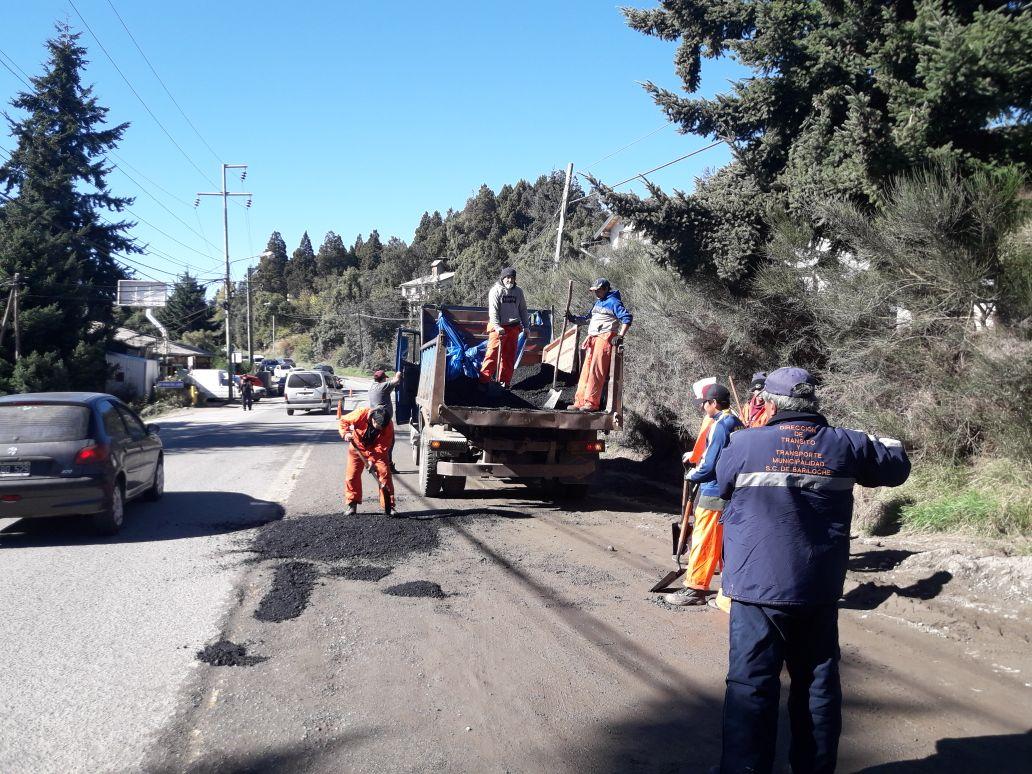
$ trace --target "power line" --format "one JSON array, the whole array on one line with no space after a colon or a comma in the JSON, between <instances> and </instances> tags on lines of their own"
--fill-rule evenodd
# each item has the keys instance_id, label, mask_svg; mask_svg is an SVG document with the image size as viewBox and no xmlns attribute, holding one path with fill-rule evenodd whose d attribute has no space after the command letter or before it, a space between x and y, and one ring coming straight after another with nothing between
<instances>
[{"instance_id":1,"label":"power line","mask_svg":"<svg viewBox=\"0 0 1032 774\"><path fill-rule=\"evenodd\" d=\"M217 160L221 160L219 156L201 134L175 98L159 75L151 62L117 10L111 0L107 0L108 4L120 22L155 77L161 85L168 97L173 103L201 141Z\"/></svg>"},{"instance_id":2,"label":"power line","mask_svg":"<svg viewBox=\"0 0 1032 774\"><path fill-rule=\"evenodd\" d=\"M193 209L193 205L189 202L168 191L146 175L141 171L112 150L110 150L106 153L118 160L121 164L130 168L138 175L174 200L180 203L187 208ZM117 166L114 167L125 174L123 170Z\"/></svg>"},{"instance_id":3,"label":"power line","mask_svg":"<svg viewBox=\"0 0 1032 774\"><path fill-rule=\"evenodd\" d=\"M20 75L9 65L4 60L4 59L8 60L12 65L24 74L26 78L29 78L28 74L18 66L14 59L12 58L1 49L0 50L0 60L0 64L12 74L15 78L23 83L26 87L32 89L31 84Z\"/></svg>"},{"instance_id":4,"label":"power line","mask_svg":"<svg viewBox=\"0 0 1032 774\"><path fill-rule=\"evenodd\" d=\"M94 39L105 55L147 112L167 137L194 169L206 180L214 185L214 181L204 173L174 138L149 107L119 67L99 38L86 21L72 0L68 0L69 4Z\"/></svg>"},{"instance_id":5,"label":"power line","mask_svg":"<svg viewBox=\"0 0 1032 774\"><path fill-rule=\"evenodd\" d=\"M656 134L674 123L672 120L654 130L630 142L622 147L583 167L586 170L616 155L638 143Z\"/></svg>"}]
</instances>

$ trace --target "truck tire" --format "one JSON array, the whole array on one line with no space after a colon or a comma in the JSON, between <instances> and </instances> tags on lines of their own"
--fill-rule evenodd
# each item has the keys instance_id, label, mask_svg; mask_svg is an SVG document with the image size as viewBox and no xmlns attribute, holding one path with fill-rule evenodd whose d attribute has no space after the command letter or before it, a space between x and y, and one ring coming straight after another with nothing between
<instances>
[{"instance_id":1,"label":"truck tire","mask_svg":"<svg viewBox=\"0 0 1032 774\"><path fill-rule=\"evenodd\" d=\"M445 497L453 498L458 497L463 493L466 482L466 476L440 476L442 492Z\"/></svg>"},{"instance_id":2,"label":"truck tire","mask_svg":"<svg viewBox=\"0 0 1032 774\"><path fill-rule=\"evenodd\" d=\"M420 445L419 452L420 456L419 467L419 491L422 496L433 497L439 494L443 478L437 473L438 453L434 450L430 449L427 434L423 433L420 437Z\"/></svg>"}]
</instances>

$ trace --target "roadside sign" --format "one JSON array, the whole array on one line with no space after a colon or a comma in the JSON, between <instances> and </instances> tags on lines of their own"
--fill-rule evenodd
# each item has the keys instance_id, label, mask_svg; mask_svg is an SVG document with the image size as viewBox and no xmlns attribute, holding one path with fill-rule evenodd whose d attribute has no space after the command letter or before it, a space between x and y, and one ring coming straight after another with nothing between
<instances>
[{"instance_id":1,"label":"roadside sign","mask_svg":"<svg viewBox=\"0 0 1032 774\"><path fill-rule=\"evenodd\" d=\"M232 355L232 363L242 363L242 354L244 353L238 352L234 352Z\"/></svg>"},{"instance_id":2,"label":"roadside sign","mask_svg":"<svg viewBox=\"0 0 1032 774\"><path fill-rule=\"evenodd\" d=\"M117 286L116 305L146 308L157 308L166 306L168 289L167 283L137 280L119 280Z\"/></svg>"}]
</instances>

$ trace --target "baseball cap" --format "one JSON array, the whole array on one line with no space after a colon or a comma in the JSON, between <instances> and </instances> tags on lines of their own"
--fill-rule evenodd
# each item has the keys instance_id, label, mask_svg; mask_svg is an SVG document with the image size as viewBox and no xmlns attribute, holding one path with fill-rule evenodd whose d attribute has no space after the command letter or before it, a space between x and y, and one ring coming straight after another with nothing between
<instances>
[{"instance_id":1,"label":"baseball cap","mask_svg":"<svg viewBox=\"0 0 1032 774\"><path fill-rule=\"evenodd\" d=\"M597 278L593 284L590 289L593 291L604 287L608 288L612 286L611 285L607 278Z\"/></svg>"},{"instance_id":2,"label":"baseball cap","mask_svg":"<svg viewBox=\"0 0 1032 774\"><path fill-rule=\"evenodd\" d=\"M757 372L752 375L752 383L751 381L750 391L760 390L764 388L767 376L766 372Z\"/></svg>"},{"instance_id":3,"label":"baseball cap","mask_svg":"<svg viewBox=\"0 0 1032 774\"><path fill-rule=\"evenodd\" d=\"M372 375L374 379L381 379L386 375L385 370L381 369L376 369Z\"/></svg>"},{"instance_id":4,"label":"baseball cap","mask_svg":"<svg viewBox=\"0 0 1032 774\"><path fill-rule=\"evenodd\" d=\"M731 395L728 388L718 383L712 383L703 387L701 391L701 397L693 400L700 407L705 401L714 400L722 403L726 402L729 403L731 399Z\"/></svg>"},{"instance_id":5,"label":"baseball cap","mask_svg":"<svg viewBox=\"0 0 1032 774\"><path fill-rule=\"evenodd\" d=\"M805 369L796 367L784 367L771 372L766 379L764 389L768 393L792 397L798 397L806 395L812 395L817 384L816 378ZM803 386L808 384L808 388Z\"/></svg>"}]
</instances>

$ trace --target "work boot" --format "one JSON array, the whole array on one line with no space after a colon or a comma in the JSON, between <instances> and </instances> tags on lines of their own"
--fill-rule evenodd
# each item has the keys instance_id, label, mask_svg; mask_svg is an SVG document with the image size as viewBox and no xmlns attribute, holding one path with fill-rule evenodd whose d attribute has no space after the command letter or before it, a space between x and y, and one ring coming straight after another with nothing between
<instances>
[{"instance_id":1,"label":"work boot","mask_svg":"<svg viewBox=\"0 0 1032 774\"><path fill-rule=\"evenodd\" d=\"M357 504L353 503L348 504L344 513L345 516L355 516L357 513Z\"/></svg>"},{"instance_id":2,"label":"work boot","mask_svg":"<svg viewBox=\"0 0 1032 774\"><path fill-rule=\"evenodd\" d=\"M389 518L400 518L400 515L397 511L395 507L387 504L384 508L385 515Z\"/></svg>"},{"instance_id":3,"label":"work boot","mask_svg":"<svg viewBox=\"0 0 1032 774\"><path fill-rule=\"evenodd\" d=\"M668 604L675 606L701 606L706 605L707 593L701 590L683 588L676 592L664 595L664 601Z\"/></svg>"}]
</instances>

